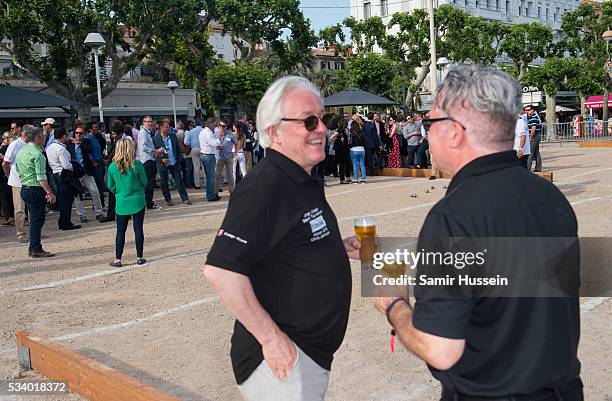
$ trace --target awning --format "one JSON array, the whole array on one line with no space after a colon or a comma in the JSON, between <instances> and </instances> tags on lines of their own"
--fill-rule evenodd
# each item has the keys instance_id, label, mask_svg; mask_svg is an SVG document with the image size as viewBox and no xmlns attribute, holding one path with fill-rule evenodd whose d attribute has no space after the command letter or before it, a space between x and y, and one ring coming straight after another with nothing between
<instances>
[{"instance_id":1,"label":"awning","mask_svg":"<svg viewBox=\"0 0 612 401\"><path fill-rule=\"evenodd\" d=\"M586 98L585 106L587 109L602 108L603 108L603 96L592 96L587 99ZM608 100L608 107L612 109L612 94L610 94Z\"/></svg>"},{"instance_id":2,"label":"awning","mask_svg":"<svg viewBox=\"0 0 612 401\"><path fill-rule=\"evenodd\" d=\"M347 106L358 106L381 105L392 105L397 104L396 102L380 96L355 88L350 88L336 94L329 96L324 99L324 107Z\"/></svg>"},{"instance_id":3,"label":"awning","mask_svg":"<svg viewBox=\"0 0 612 401\"><path fill-rule=\"evenodd\" d=\"M53 107L67 107L75 103L67 99L55 96L52 96L44 94L7 85L0 85L0 109L15 109Z\"/></svg>"}]
</instances>

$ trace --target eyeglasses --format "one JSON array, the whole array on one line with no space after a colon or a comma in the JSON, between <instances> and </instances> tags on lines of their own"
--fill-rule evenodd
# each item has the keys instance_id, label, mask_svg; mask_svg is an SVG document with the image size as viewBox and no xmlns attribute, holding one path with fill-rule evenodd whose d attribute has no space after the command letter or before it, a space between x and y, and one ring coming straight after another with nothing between
<instances>
[{"instance_id":1,"label":"eyeglasses","mask_svg":"<svg viewBox=\"0 0 612 401\"><path fill-rule=\"evenodd\" d=\"M293 121L302 122L304 123L304 127L309 131L314 131L317 127L320 120L322 121L319 117L315 115L311 115L303 119L291 118L281 118L281 121Z\"/></svg>"},{"instance_id":2,"label":"eyeglasses","mask_svg":"<svg viewBox=\"0 0 612 401\"><path fill-rule=\"evenodd\" d=\"M81 135L84 134L84 131L75 131L76 136L77 135Z\"/></svg>"},{"instance_id":3,"label":"eyeglasses","mask_svg":"<svg viewBox=\"0 0 612 401\"><path fill-rule=\"evenodd\" d=\"M428 133L431 128L432 125L437 122L448 120L452 121L457 124L461 126L464 130L466 130L465 126L461 123L453 118L449 116L445 117L437 118L427 118L422 120L423 127Z\"/></svg>"}]
</instances>

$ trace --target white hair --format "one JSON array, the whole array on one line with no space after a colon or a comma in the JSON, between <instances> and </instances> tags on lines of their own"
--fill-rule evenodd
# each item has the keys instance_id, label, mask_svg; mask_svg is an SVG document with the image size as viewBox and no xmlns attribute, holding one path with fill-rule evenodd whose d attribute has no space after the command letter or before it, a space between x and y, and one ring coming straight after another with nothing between
<instances>
[{"instance_id":1,"label":"white hair","mask_svg":"<svg viewBox=\"0 0 612 401\"><path fill-rule=\"evenodd\" d=\"M482 145L496 147L504 146L513 141L517 114L522 108L521 98L522 90L517 80L504 72L495 68L481 65L459 65L452 68L438 89L436 97L436 105L450 116L460 111L466 112L473 117L465 122L475 136L476 141Z\"/></svg>"},{"instance_id":2,"label":"white hair","mask_svg":"<svg viewBox=\"0 0 612 401\"><path fill-rule=\"evenodd\" d=\"M323 102L319 89L306 79L298 76L286 76L278 79L269 86L259 103L256 116L256 124L258 129L260 145L265 148L271 146L271 139L267 132L269 128L279 125L284 116L283 113L285 95L295 89L300 89L314 94Z\"/></svg>"}]
</instances>

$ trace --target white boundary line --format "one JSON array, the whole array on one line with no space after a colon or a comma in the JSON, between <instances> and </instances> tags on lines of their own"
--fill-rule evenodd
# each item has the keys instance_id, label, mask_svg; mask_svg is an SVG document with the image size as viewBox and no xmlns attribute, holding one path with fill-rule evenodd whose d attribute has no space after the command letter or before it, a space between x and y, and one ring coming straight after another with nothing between
<instances>
[{"instance_id":1,"label":"white boundary line","mask_svg":"<svg viewBox=\"0 0 612 401\"><path fill-rule=\"evenodd\" d=\"M94 334L100 334L109 331L125 328L160 318L179 311L201 305L212 303L218 300L218 296L213 296L204 298L166 310L160 311L145 317L107 326L98 327L83 331L51 338L54 341L65 341L75 339L77 338ZM13 348L9 349L0 350L0 355L5 355L17 351Z\"/></svg>"},{"instance_id":2,"label":"white boundary line","mask_svg":"<svg viewBox=\"0 0 612 401\"><path fill-rule=\"evenodd\" d=\"M198 250L171 256L159 258L148 262L144 265L138 265L134 264L124 268L110 270L106 270L70 278L22 288L16 288L0 290L0 296L35 290L52 288L87 280L121 273L161 262L186 257L203 254L209 251L209 248L207 248Z\"/></svg>"}]
</instances>

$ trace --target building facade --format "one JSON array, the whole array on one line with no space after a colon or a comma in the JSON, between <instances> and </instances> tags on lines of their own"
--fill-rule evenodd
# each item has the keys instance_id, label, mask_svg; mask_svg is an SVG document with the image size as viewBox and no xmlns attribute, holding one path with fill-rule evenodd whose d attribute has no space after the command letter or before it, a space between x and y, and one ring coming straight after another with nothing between
<instances>
[{"instance_id":1,"label":"building facade","mask_svg":"<svg viewBox=\"0 0 612 401\"><path fill-rule=\"evenodd\" d=\"M445 4L449 4L455 7L467 11L470 15L479 16L487 20L496 20L511 24L538 22L550 27L555 31L560 30L562 17L566 12L574 10L579 4L579 0L434 0L433 7ZM374 16L380 16L386 24L392 15L397 12L411 12L417 9L427 9L427 0L350 0L350 7L351 16L359 20Z\"/></svg>"}]
</instances>

